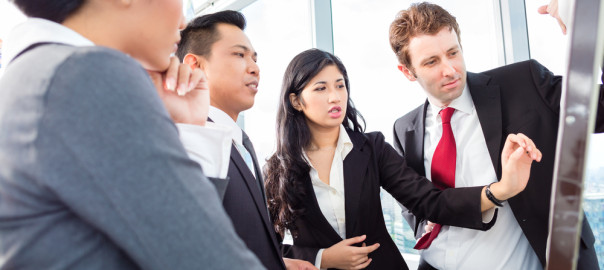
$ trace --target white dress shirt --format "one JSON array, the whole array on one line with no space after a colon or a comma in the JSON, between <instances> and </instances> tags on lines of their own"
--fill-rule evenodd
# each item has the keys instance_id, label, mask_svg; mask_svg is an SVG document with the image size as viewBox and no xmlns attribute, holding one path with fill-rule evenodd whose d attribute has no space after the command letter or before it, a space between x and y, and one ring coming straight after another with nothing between
<instances>
[{"instance_id":1,"label":"white dress shirt","mask_svg":"<svg viewBox=\"0 0 604 270\"><path fill-rule=\"evenodd\" d=\"M506 201L499 209L497 221L490 230L484 231L448 226L443 226L439 234L428 249L420 251L421 256L431 265L438 269L458 269L462 270L475 269L505 270L510 269L542 269L541 264L517 222L509 206ZM455 139L457 152L456 159L455 187L481 186L497 181L495 170L493 166L479 120L467 85L460 97L451 102L449 106L456 109L451 120L451 126ZM433 154L442 134L442 125L439 113L440 108L430 103L427 109L425 125L424 150L424 163L427 179L431 178L431 163ZM483 214L483 221L487 222L492 219L494 209Z\"/></svg>"},{"instance_id":2,"label":"white dress shirt","mask_svg":"<svg viewBox=\"0 0 604 270\"><path fill-rule=\"evenodd\" d=\"M322 182L317 171L312 164L306 153L303 153L311 168L309 173L314 191L321 211L323 215L332 227L344 241L346 237L345 196L344 191L344 178L343 161L353 148L353 144L348 135L344 127L340 124L340 131L330 171L329 185ZM324 249L320 249L316 257L315 266L319 269Z\"/></svg>"},{"instance_id":3,"label":"white dress shirt","mask_svg":"<svg viewBox=\"0 0 604 270\"><path fill-rule=\"evenodd\" d=\"M225 139L229 139L229 145L234 142L237 146L236 149L239 150L243 159L244 155L240 151L245 151L245 147L243 145L243 136L241 128L237 124L230 116L221 110L215 107L210 106L208 115L211 120L215 123L225 127L229 128L230 132L229 136ZM256 177L255 170L251 169L252 174ZM230 151L228 156L230 157ZM228 159L227 164L228 166Z\"/></svg>"},{"instance_id":4,"label":"white dress shirt","mask_svg":"<svg viewBox=\"0 0 604 270\"><path fill-rule=\"evenodd\" d=\"M209 123L204 127L195 125L177 124L180 138L190 158L200 164L206 176L217 178L226 178L228 171L232 133L231 128L215 124ZM94 43L73 30L62 25L48 20L36 18L29 18L29 19L13 28L3 45L4 52L2 61L5 69L9 64L11 60L15 57L22 51L33 44L42 43L59 43L78 47L87 46L94 46Z\"/></svg>"}]
</instances>

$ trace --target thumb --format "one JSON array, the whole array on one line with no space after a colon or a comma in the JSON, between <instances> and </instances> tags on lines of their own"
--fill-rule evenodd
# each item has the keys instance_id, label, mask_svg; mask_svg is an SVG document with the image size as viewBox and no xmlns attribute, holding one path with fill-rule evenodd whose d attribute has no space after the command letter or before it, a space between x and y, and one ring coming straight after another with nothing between
<instances>
[{"instance_id":1,"label":"thumb","mask_svg":"<svg viewBox=\"0 0 604 270\"><path fill-rule=\"evenodd\" d=\"M548 5L542 5L544 6L540 6L537 11L538 11L539 14L549 14L548 10L547 12Z\"/></svg>"}]
</instances>

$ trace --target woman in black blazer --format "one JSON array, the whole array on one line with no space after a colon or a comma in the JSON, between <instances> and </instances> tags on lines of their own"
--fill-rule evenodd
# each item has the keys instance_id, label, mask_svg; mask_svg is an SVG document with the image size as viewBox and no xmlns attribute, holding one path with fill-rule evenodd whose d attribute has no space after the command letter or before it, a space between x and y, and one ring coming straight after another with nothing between
<instances>
[{"instance_id":1,"label":"woman in black blazer","mask_svg":"<svg viewBox=\"0 0 604 270\"><path fill-rule=\"evenodd\" d=\"M484 194L485 187L475 187L440 190L407 166L404 159L386 141L380 132L365 133L358 119L362 119L349 97L349 82L345 68L338 58L329 53L314 48L301 53L292 60L285 73L277 119L277 152L267 161L265 186L270 214L276 231L282 236L287 229L294 236L294 245L286 248L284 256L310 261L321 268L370 269L407 269L405 262L386 229L380 201L380 186L387 191L416 215L443 224L485 230L489 229L495 222L495 217L488 223L482 222L482 212L495 206ZM511 135L507 140L502 158L505 171L501 181L492 185L491 189L498 199L506 199L515 195L526 187L531 161L540 159L540 152L525 135ZM523 153L528 150L529 156Z\"/></svg>"}]
</instances>

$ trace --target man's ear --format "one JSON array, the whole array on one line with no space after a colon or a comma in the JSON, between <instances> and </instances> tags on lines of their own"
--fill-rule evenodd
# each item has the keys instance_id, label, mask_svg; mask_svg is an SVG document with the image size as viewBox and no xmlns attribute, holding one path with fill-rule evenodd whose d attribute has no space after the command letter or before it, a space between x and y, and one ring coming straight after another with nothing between
<instances>
[{"instance_id":1,"label":"man's ear","mask_svg":"<svg viewBox=\"0 0 604 270\"><path fill-rule=\"evenodd\" d=\"M408 78L408 80L412 81L416 81L417 78L415 74L408 68L405 65L399 64L397 66L400 71Z\"/></svg>"},{"instance_id":2,"label":"man's ear","mask_svg":"<svg viewBox=\"0 0 604 270\"><path fill-rule=\"evenodd\" d=\"M183 60L183 63L188 65L191 69L200 68L203 70L202 63L203 62L200 56L194 54L188 53L190 54L186 54Z\"/></svg>"},{"instance_id":3,"label":"man's ear","mask_svg":"<svg viewBox=\"0 0 604 270\"><path fill-rule=\"evenodd\" d=\"M294 108L295 109L299 111L303 110L302 109L302 107L300 103L299 97L293 93L290 93L289 98L290 98L290 102Z\"/></svg>"}]
</instances>

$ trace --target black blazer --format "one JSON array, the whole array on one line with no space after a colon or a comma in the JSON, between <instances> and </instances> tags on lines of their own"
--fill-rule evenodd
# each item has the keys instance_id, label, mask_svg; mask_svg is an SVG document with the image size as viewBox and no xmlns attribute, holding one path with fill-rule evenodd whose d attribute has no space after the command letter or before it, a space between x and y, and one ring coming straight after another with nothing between
<instances>
[{"instance_id":1,"label":"black blazer","mask_svg":"<svg viewBox=\"0 0 604 270\"><path fill-rule=\"evenodd\" d=\"M543 154L542 162L532 164L530 179L525 190L508 201L515 217L542 264L545 265L545 252L548 229L550 202L557 137L562 81L562 77L554 75L534 59L509 65L481 73L467 73L467 82L479 119L491 159L499 180L502 172L500 157L506 137L511 133L523 133L532 139ZM394 143L396 148L406 158L408 165L424 176L424 122L428 102L427 102L396 121L394 127ZM593 245L595 240L586 218L582 227L580 255L578 269L599 269ZM604 98L601 90L599 101L599 107L596 124L596 131L600 132L604 131ZM419 223L408 219L416 231L416 237L421 235L423 228Z\"/></svg>"},{"instance_id":2,"label":"black blazer","mask_svg":"<svg viewBox=\"0 0 604 270\"><path fill-rule=\"evenodd\" d=\"M381 133L363 133L347 131L354 146L343 162L344 175L346 230L346 238L367 234L366 245L380 243L380 247L368 256L373 259L367 269L408 269L399 251L385 227L380 198L380 186L391 194L395 199L407 206L416 215L445 224L483 230L489 229L494 223L495 219L489 224L483 223L480 205L481 187L440 190L434 187L432 183L407 166L404 158L400 156L392 146L386 143ZM298 237L294 239L294 244L286 252L286 257L306 260L314 264L317 252L321 248L327 248L343 240L330 225L320 210L311 182L309 174L302 181L307 195L304 206L307 211L294 221L298 228Z\"/></svg>"},{"instance_id":3,"label":"black blazer","mask_svg":"<svg viewBox=\"0 0 604 270\"><path fill-rule=\"evenodd\" d=\"M260 260L267 269L286 269L282 259L280 246L268 214L264 192L260 187L258 180L262 181L262 175L256 166L256 174L260 179L255 179L245 162L235 147L232 147L228 172L229 181L224 195L223 204L226 211L232 221L238 236L244 241L247 246Z\"/></svg>"}]
</instances>

